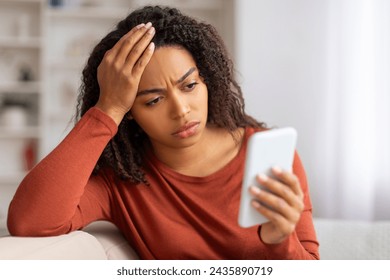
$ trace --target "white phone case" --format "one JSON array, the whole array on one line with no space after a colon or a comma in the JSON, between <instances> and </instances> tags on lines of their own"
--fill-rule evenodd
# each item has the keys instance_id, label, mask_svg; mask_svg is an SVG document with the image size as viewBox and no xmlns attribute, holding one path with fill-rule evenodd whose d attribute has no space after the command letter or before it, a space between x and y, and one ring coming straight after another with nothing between
<instances>
[{"instance_id":1,"label":"white phone case","mask_svg":"<svg viewBox=\"0 0 390 280\"><path fill-rule=\"evenodd\" d=\"M257 175L262 173L271 176L271 168L276 165L284 170L292 170L292 168L297 138L297 133L295 129L291 127L284 128L274 129L253 134L248 141L243 182L240 203L238 222L241 227L248 227L262 224L268 220L258 212L251 206L251 202L254 198L249 192L250 186L257 186L263 189L265 188L260 185L256 179Z\"/></svg>"}]
</instances>

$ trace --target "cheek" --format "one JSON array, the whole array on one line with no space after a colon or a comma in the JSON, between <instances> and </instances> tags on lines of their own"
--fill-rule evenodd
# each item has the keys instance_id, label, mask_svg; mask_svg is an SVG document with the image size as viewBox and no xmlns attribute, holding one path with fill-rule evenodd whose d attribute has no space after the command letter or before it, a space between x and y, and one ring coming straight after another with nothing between
<instances>
[{"instance_id":1,"label":"cheek","mask_svg":"<svg viewBox=\"0 0 390 280\"><path fill-rule=\"evenodd\" d=\"M134 104L133 109L132 107L131 112L132 116L137 123L142 129L145 133L149 135L157 133L164 125L165 119L161 118L158 117L159 114L150 110L149 110L142 105L140 105Z\"/></svg>"},{"instance_id":2,"label":"cheek","mask_svg":"<svg viewBox=\"0 0 390 280\"><path fill-rule=\"evenodd\" d=\"M201 94L197 95L198 99L198 104L201 104L201 108L207 113L208 109L208 91L206 86L205 84Z\"/></svg>"},{"instance_id":3,"label":"cheek","mask_svg":"<svg viewBox=\"0 0 390 280\"><path fill-rule=\"evenodd\" d=\"M148 137L152 139L160 139L164 134L164 128L166 128L166 124L164 124L164 120L158 119L159 118L148 117L153 119L149 120L151 119L143 119L137 120L135 117L135 120Z\"/></svg>"}]
</instances>

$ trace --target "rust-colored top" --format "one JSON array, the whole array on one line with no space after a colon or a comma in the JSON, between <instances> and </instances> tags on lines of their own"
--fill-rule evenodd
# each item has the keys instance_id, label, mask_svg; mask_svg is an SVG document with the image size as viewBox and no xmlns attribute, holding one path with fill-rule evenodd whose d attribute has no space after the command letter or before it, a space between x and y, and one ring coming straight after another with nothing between
<instances>
[{"instance_id":1,"label":"rust-colored top","mask_svg":"<svg viewBox=\"0 0 390 280\"><path fill-rule=\"evenodd\" d=\"M62 234L79 229L96 220L107 220L113 222L121 231L142 259L319 259L318 244L312 220L311 205L305 173L298 155L295 156L293 171L298 176L305 195L305 209L294 233L279 245L269 245L262 242L258 234L259 226L248 228L240 228L237 222L245 155L248 137L256 131L250 127L246 129L243 143L236 157L222 169L206 177L194 177L180 174L166 166L152 155L148 158L145 170L150 186L118 180L112 171L107 170L91 177L92 171L104 148L117 131L116 125L112 119L96 108L92 108L88 111L65 139L27 175L20 185L10 206L8 220L10 234L21 236L50 236Z\"/></svg>"}]
</instances>

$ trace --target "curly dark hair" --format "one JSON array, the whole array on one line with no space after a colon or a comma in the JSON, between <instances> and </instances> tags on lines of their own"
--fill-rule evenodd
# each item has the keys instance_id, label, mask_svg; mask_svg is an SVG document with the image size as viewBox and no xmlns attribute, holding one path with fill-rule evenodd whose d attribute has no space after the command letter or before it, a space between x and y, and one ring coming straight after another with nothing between
<instances>
[{"instance_id":1,"label":"curly dark hair","mask_svg":"<svg viewBox=\"0 0 390 280\"><path fill-rule=\"evenodd\" d=\"M107 51L115 45L118 40L138 24L151 22L156 31L153 41L157 48L164 46L179 46L184 48L192 54L198 68L200 75L204 80L208 90L208 123L225 128L234 136L234 132L240 127L262 127L266 126L246 114L244 110L244 102L241 89L234 77L233 63L229 56L222 39L212 25L197 20L183 14L178 10L174 8L155 6L147 6L134 11L116 25L116 28L103 38L94 48L82 73L82 80L76 114L76 121L80 119L87 111L97 103L99 96L99 86L97 78L97 69ZM104 167L110 167L121 179L130 180L136 183L147 183L142 167L145 155L145 143L149 141L147 136L133 119L124 118L120 124L117 133L105 148L95 168L95 172Z\"/></svg>"}]
</instances>

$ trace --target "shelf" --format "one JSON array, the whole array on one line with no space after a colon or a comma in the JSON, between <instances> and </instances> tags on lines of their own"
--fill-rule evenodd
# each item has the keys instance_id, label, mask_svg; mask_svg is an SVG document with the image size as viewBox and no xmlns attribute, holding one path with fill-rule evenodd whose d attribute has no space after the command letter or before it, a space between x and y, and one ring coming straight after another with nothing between
<instances>
[{"instance_id":1,"label":"shelf","mask_svg":"<svg viewBox=\"0 0 390 280\"><path fill-rule=\"evenodd\" d=\"M62 1L63 7L52 7L49 0L0 0L0 147L0 200L4 193L4 187L16 187L26 174L23 170L26 165L24 154L30 142L33 142L38 159L42 158L63 139L74 126L75 105L79 88L81 73L93 48L117 22L123 19L134 9L150 4L175 7L194 17L214 20L223 29L231 30L230 25L219 19L227 19L228 15L223 12L233 0L109 0L96 0ZM25 105L25 117L22 122L16 119L13 126L6 113L7 106L12 106L12 102ZM27 82L18 81L18 77L26 77ZM26 73L24 66L32 71Z\"/></svg>"},{"instance_id":2,"label":"shelf","mask_svg":"<svg viewBox=\"0 0 390 280\"><path fill-rule=\"evenodd\" d=\"M124 8L94 7L76 7L74 8L49 8L47 12L48 16L54 19L55 18L62 19L60 18L69 19L75 19L73 18L82 19L108 19L119 20L125 17L129 12L128 8Z\"/></svg>"},{"instance_id":3,"label":"shelf","mask_svg":"<svg viewBox=\"0 0 390 280\"><path fill-rule=\"evenodd\" d=\"M0 48L9 48L16 49L14 48L25 49L37 49L41 48L42 44L42 40L41 37L0 37Z\"/></svg>"},{"instance_id":4,"label":"shelf","mask_svg":"<svg viewBox=\"0 0 390 280\"><path fill-rule=\"evenodd\" d=\"M18 172L14 172L11 174L6 174L8 175L2 174L0 174L0 184L5 185L5 184L9 184L16 185L20 183L26 175L28 173L25 171L22 171Z\"/></svg>"},{"instance_id":5,"label":"shelf","mask_svg":"<svg viewBox=\"0 0 390 280\"><path fill-rule=\"evenodd\" d=\"M224 2L225 1L221 0L216 0L212 1L206 0L196 0L198 1L190 0L151 0L147 1L143 0L134 0L134 6L139 7L146 5L144 4L156 5L169 6L177 8L180 10L206 10L210 11L215 10L220 10L222 6L223 8Z\"/></svg>"},{"instance_id":6,"label":"shelf","mask_svg":"<svg viewBox=\"0 0 390 280\"><path fill-rule=\"evenodd\" d=\"M4 216L0 215L0 237L2 237L9 236L9 232L7 228L7 218L5 214L7 213L0 213L1 214L5 215Z\"/></svg>"},{"instance_id":7,"label":"shelf","mask_svg":"<svg viewBox=\"0 0 390 280\"><path fill-rule=\"evenodd\" d=\"M15 81L13 82L0 82L0 95L1 93L10 92L15 93L32 94L36 94L40 92L41 83L38 81L31 81L25 82Z\"/></svg>"},{"instance_id":8,"label":"shelf","mask_svg":"<svg viewBox=\"0 0 390 280\"><path fill-rule=\"evenodd\" d=\"M43 0L0 0L0 3L9 3L16 4L14 3L30 4L38 4L43 2Z\"/></svg>"},{"instance_id":9,"label":"shelf","mask_svg":"<svg viewBox=\"0 0 390 280\"><path fill-rule=\"evenodd\" d=\"M0 127L0 139L7 139L22 138L29 139L33 138L35 139L40 138L41 131L40 127L36 126L28 126L24 127L12 128L4 127Z\"/></svg>"},{"instance_id":10,"label":"shelf","mask_svg":"<svg viewBox=\"0 0 390 280\"><path fill-rule=\"evenodd\" d=\"M82 70L86 64L88 57L86 56L82 56L78 57L50 59L49 57L48 61L49 61L47 66L54 69L59 69L78 70Z\"/></svg>"},{"instance_id":11,"label":"shelf","mask_svg":"<svg viewBox=\"0 0 390 280\"><path fill-rule=\"evenodd\" d=\"M10 234L7 228L7 223L5 217L4 219L0 219L0 237L2 237L9 236Z\"/></svg>"},{"instance_id":12,"label":"shelf","mask_svg":"<svg viewBox=\"0 0 390 280\"><path fill-rule=\"evenodd\" d=\"M108 19L119 20L123 19L133 10L146 4L144 0L139 1L134 1L132 6L124 7L112 7L107 5L105 6L90 6L68 7L48 7L47 14L50 18L67 19L74 19L74 18L87 20L92 19ZM205 0L201 1L185 0L167 0L163 1L159 0L160 1L149 1L148 4L151 4L176 7L176 8L186 10L209 10L207 11L220 10L223 6L223 0L215 1L209 1Z\"/></svg>"}]
</instances>

